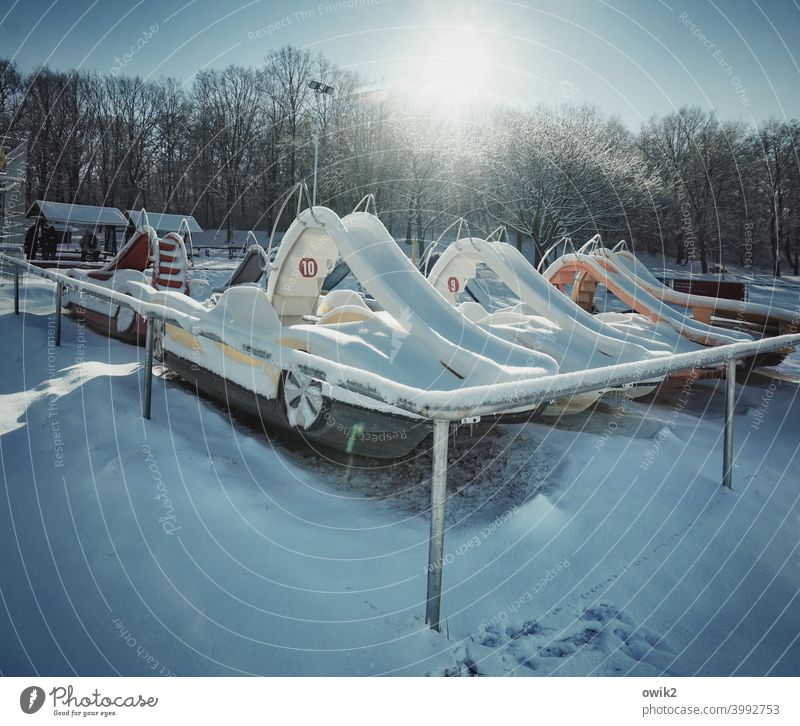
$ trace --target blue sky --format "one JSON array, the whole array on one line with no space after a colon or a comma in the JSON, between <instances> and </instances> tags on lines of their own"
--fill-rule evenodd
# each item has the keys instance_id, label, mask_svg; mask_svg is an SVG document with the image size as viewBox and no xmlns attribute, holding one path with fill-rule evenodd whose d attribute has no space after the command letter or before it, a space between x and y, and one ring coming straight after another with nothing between
<instances>
[{"instance_id":1,"label":"blue sky","mask_svg":"<svg viewBox=\"0 0 800 726\"><path fill-rule=\"evenodd\" d=\"M25 71L43 62L59 69L77 67L109 71L133 48L142 45L121 72L153 77L169 75L188 81L198 69L236 64L259 65L270 50L288 44L309 48L383 83L440 83L474 87L486 95L524 106L573 100L595 103L637 129L642 120L688 103L716 109L722 116L754 123L769 117L800 117L800 62L791 51L800 48L800 8L794 1L757 0L678 2L671 0L578 0L570 1L442 0L250 0L225 3L203 0L132 0L124 3L107 0L0 0L0 56L13 57Z\"/></svg>"}]
</instances>

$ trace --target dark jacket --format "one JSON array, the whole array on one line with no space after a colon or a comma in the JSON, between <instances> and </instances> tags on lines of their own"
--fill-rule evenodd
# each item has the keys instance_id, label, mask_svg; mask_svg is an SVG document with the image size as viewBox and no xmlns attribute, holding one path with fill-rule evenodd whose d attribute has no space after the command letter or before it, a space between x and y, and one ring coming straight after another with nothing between
<instances>
[{"instance_id":1,"label":"dark jacket","mask_svg":"<svg viewBox=\"0 0 800 726\"><path fill-rule=\"evenodd\" d=\"M26 232L24 240L24 246L26 255L30 260L35 256L41 235L41 229L38 224L31 225Z\"/></svg>"},{"instance_id":2,"label":"dark jacket","mask_svg":"<svg viewBox=\"0 0 800 726\"><path fill-rule=\"evenodd\" d=\"M42 240L43 255L45 259L55 259L56 255L57 245L59 241L59 236L52 225L43 233Z\"/></svg>"}]
</instances>

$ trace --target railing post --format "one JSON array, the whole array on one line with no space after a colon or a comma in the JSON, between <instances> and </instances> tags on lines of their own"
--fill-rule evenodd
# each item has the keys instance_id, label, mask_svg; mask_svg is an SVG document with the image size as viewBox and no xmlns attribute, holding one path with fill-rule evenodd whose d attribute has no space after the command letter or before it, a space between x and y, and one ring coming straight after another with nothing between
<instances>
[{"instance_id":1,"label":"railing post","mask_svg":"<svg viewBox=\"0 0 800 726\"><path fill-rule=\"evenodd\" d=\"M732 358L727 361L726 365L724 439L723 450L723 486L732 489L733 443L734 423L735 386L736 376L736 360Z\"/></svg>"},{"instance_id":2,"label":"railing post","mask_svg":"<svg viewBox=\"0 0 800 726\"><path fill-rule=\"evenodd\" d=\"M61 335L62 313L62 288L61 284L57 283L56 302L56 308L55 313L56 317L55 322L55 345L59 347L61 346Z\"/></svg>"},{"instance_id":3,"label":"railing post","mask_svg":"<svg viewBox=\"0 0 800 726\"><path fill-rule=\"evenodd\" d=\"M151 405L153 365L153 344L154 320L152 316L148 314L145 319L146 325L145 358L144 383L143 417L149 420L151 417Z\"/></svg>"},{"instance_id":4,"label":"railing post","mask_svg":"<svg viewBox=\"0 0 800 726\"><path fill-rule=\"evenodd\" d=\"M19 315L19 289L20 285L19 276L19 269L18 265L14 264L14 311L16 315Z\"/></svg>"},{"instance_id":5,"label":"railing post","mask_svg":"<svg viewBox=\"0 0 800 726\"><path fill-rule=\"evenodd\" d=\"M440 615L444 545L445 508L449 428L449 422L445 420L435 420L433 432L433 472L431 488L431 518L429 546L427 592L426 623L434 630L440 630Z\"/></svg>"}]
</instances>

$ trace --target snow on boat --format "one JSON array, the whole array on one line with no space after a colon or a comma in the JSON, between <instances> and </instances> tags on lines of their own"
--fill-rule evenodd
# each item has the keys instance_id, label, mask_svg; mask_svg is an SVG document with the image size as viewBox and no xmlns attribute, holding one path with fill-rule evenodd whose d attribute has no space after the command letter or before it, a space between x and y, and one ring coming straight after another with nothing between
<instances>
[{"instance_id":1,"label":"snow on boat","mask_svg":"<svg viewBox=\"0 0 800 726\"><path fill-rule=\"evenodd\" d=\"M692 317L694 311L689 307L679 305L672 299L661 300L651 292L652 284L645 286L641 276L606 253L589 254L584 252L587 247L599 245L599 234L576 252L563 255L545 270L544 276L564 293L571 286L571 299L586 310L591 311L597 286L602 285L635 313L654 323L668 327L688 340L704 346L713 346L753 340L759 336L751 329L742 330L735 327L719 327L717 317L699 313L699 318ZM739 363L743 369L749 370L756 366L778 365L789 351L783 350L777 353L763 354ZM735 301L719 301L721 310L731 306L752 305ZM606 322L621 320L619 314L606 314L601 317ZM756 310L756 314L764 314ZM648 272L649 277L655 278Z\"/></svg>"},{"instance_id":2,"label":"snow on boat","mask_svg":"<svg viewBox=\"0 0 800 726\"><path fill-rule=\"evenodd\" d=\"M633 331L621 332L612 326L602 323L575 304L541 276L516 248L506 243L470 237L456 240L442 252L428 273L429 282L464 315L494 334L533 350L547 353L559 363L559 373L587 370L619 363L642 361L667 355L666 346L636 335ZM595 392L552 403L541 413L548 415L577 412L586 408L602 396L636 398L652 392L662 381L658 379L624 387ZM518 303L490 312L467 287L475 278L481 265L486 268L513 294ZM465 292L473 299L463 300Z\"/></svg>"},{"instance_id":3,"label":"snow on boat","mask_svg":"<svg viewBox=\"0 0 800 726\"><path fill-rule=\"evenodd\" d=\"M179 234L171 232L159 239L153 227L146 225L132 236L116 256L98 270L71 269L65 272L69 277L93 283L120 292L133 294L138 284L145 283L157 290L168 290L185 295L189 294L188 258L183 240ZM64 290L63 305L70 314L82 320L93 329L122 341L141 345L144 341L146 330L146 320L126 307L107 303L89 295L81 295L71 290ZM148 267L152 271L148 277Z\"/></svg>"},{"instance_id":4,"label":"snow on boat","mask_svg":"<svg viewBox=\"0 0 800 726\"><path fill-rule=\"evenodd\" d=\"M492 335L454 309L418 272L375 215L357 211L341 219L328 208L316 207L300 212L283 237L269 271L266 286L236 283L202 304L182 295L161 294L164 304L201 319L204 327L219 331L216 339L197 335L167 323L159 335L163 364L204 392L266 422L300 434L312 446L332 447L349 453L382 458L398 458L412 451L431 432L427 421L370 397L369 392L347 390L312 378L298 366L277 360L274 365L239 352L270 341L285 350L300 350L419 389L458 390L465 387L515 381L556 373L558 366L553 359ZM322 282L341 258L375 302L373 310L357 292L349 290L322 291ZM534 411L525 407L511 413L529 417Z\"/></svg>"},{"instance_id":5,"label":"snow on boat","mask_svg":"<svg viewBox=\"0 0 800 726\"><path fill-rule=\"evenodd\" d=\"M579 251L561 256L545 270L544 276L563 292L571 285L571 299L590 313L592 309L592 303L597 286L601 284L632 310L654 321L665 322L677 332L688 339L705 346L727 344L743 340L752 340L752 336L739 331L723 330L704 321L694 320L655 297L641 285L639 280L623 273L609 257L588 254Z\"/></svg>"},{"instance_id":6,"label":"snow on boat","mask_svg":"<svg viewBox=\"0 0 800 726\"><path fill-rule=\"evenodd\" d=\"M612 251L598 246L592 254L611 259L621 273L636 281L643 288L663 302L690 310L694 319L728 328L749 331L759 337L772 337L778 335L797 332L798 324L797 316L791 311L764 304L746 301L684 293L665 286L645 265L638 261L632 252L618 245Z\"/></svg>"}]
</instances>

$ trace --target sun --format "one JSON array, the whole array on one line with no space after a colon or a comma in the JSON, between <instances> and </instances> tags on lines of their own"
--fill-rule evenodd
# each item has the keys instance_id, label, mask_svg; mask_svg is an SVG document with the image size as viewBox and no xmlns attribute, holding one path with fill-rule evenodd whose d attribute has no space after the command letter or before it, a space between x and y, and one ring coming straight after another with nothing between
<instances>
[{"instance_id":1,"label":"sun","mask_svg":"<svg viewBox=\"0 0 800 726\"><path fill-rule=\"evenodd\" d=\"M455 28L444 28L435 40L430 51L430 56L426 64L431 75L444 84L477 86L483 84L486 80L488 59L484 43L479 32L473 27L457 27Z\"/></svg>"},{"instance_id":2,"label":"sun","mask_svg":"<svg viewBox=\"0 0 800 726\"><path fill-rule=\"evenodd\" d=\"M470 26L435 26L426 36L424 42L409 65L404 84L410 84L410 102L429 111L446 113L451 116L467 115L484 102L490 80L491 56L487 49L484 34Z\"/></svg>"}]
</instances>

